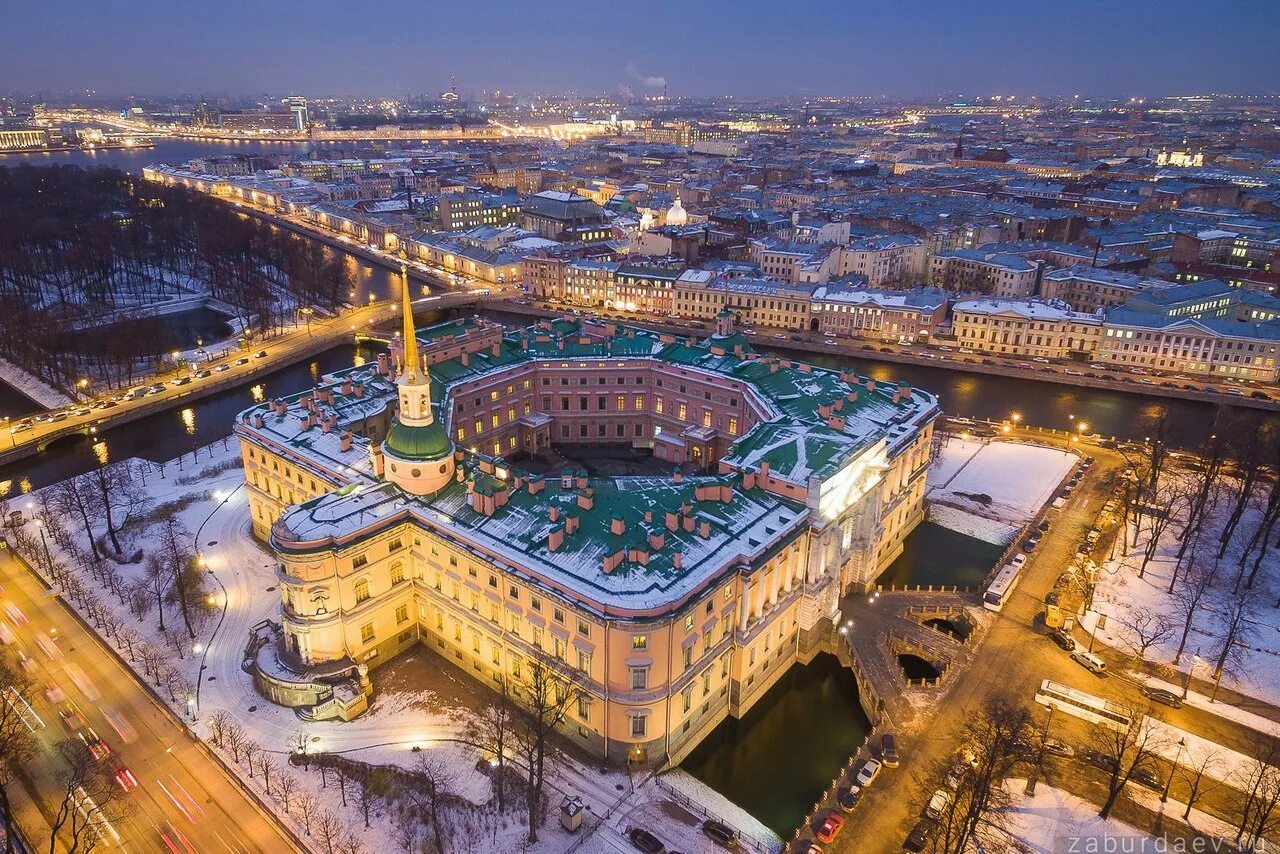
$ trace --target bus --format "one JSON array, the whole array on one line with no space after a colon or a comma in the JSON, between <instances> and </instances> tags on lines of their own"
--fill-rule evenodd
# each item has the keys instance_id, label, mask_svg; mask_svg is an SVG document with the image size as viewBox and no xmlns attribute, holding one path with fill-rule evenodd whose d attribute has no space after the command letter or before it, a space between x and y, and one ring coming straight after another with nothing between
<instances>
[{"instance_id":1,"label":"bus","mask_svg":"<svg viewBox=\"0 0 1280 854\"><path fill-rule=\"evenodd\" d=\"M1014 590L1020 578L1021 567L1009 563L999 571L985 592L983 599L983 604L987 609L999 612Z\"/></svg>"},{"instance_id":2,"label":"bus","mask_svg":"<svg viewBox=\"0 0 1280 854\"><path fill-rule=\"evenodd\" d=\"M1040 688L1035 696L1035 702L1050 708L1055 709L1104 727L1118 731L1127 731L1132 723L1130 716L1122 709L1104 699L1046 679L1042 681Z\"/></svg>"}]
</instances>

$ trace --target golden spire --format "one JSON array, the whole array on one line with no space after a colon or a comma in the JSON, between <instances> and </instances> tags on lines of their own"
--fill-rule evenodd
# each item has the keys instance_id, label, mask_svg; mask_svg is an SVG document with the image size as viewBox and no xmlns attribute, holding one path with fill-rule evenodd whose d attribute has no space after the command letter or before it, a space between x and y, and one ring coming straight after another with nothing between
<instances>
[{"instance_id":1,"label":"golden spire","mask_svg":"<svg viewBox=\"0 0 1280 854\"><path fill-rule=\"evenodd\" d=\"M402 318L403 328L402 332L404 352L403 357L403 370L406 375L416 379L420 373L420 363L415 329L411 304L410 283L407 265L401 265L402 282Z\"/></svg>"}]
</instances>

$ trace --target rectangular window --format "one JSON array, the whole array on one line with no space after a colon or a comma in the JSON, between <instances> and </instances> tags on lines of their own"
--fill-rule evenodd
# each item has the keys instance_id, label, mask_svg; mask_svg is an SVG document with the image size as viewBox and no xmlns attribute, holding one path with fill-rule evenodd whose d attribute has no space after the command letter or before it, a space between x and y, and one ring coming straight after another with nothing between
<instances>
[{"instance_id":1,"label":"rectangular window","mask_svg":"<svg viewBox=\"0 0 1280 854\"><path fill-rule=\"evenodd\" d=\"M642 650L647 649L648 639L647 635L632 635L632 648L636 650Z\"/></svg>"},{"instance_id":2,"label":"rectangular window","mask_svg":"<svg viewBox=\"0 0 1280 854\"><path fill-rule=\"evenodd\" d=\"M634 738L643 738L646 734L646 725L647 717L642 715L638 715L631 718L631 736Z\"/></svg>"},{"instance_id":3,"label":"rectangular window","mask_svg":"<svg viewBox=\"0 0 1280 854\"><path fill-rule=\"evenodd\" d=\"M353 569L359 568L367 565L368 559L366 555L361 554L354 557L352 561L352 565Z\"/></svg>"},{"instance_id":4,"label":"rectangular window","mask_svg":"<svg viewBox=\"0 0 1280 854\"><path fill-rule=\"evenodd\" d=\"M375 636L373 623L367 623L362 626L360 630L362 643L367 644L373 641Z\"/></svg>"},{"instance_id":5,"label":"rectangular window","mask_svg":"<svg viewBox=\"0 0 1280 854\"><path fill-rule=\"evenodd\" d=\"M583 650L577 650L577 668L584 673L590 673L591 655L587 652Z\"/></svg>"},{"instance_id":6,"label":"rectangular window","mask_svg":"<svg viewBox=\"0 0 1280 854\"><path fill-rule=\"evenodd\" d=\"M403 623L408 621L408 605L400 605L395 612L395 617L397 624Z\"/></svg>"},{"instance_id":7,"label":"rectangular window","mask_svg":"<svg viewBox=\"0 0 1280 854\"><path fill-rule=\"evenodd\" d=\"M631 690L647 690L647 681L648 667L634 667L630 669Z\"/></svg>"}]
</instances>

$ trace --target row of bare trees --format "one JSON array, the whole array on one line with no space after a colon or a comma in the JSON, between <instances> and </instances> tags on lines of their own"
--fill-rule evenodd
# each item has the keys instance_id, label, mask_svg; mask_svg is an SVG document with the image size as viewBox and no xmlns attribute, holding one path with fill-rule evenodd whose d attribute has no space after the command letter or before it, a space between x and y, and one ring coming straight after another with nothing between
<instances>
[{"instance_id":1,"label":"row of bare trees","mask_svg":"<svg viewBox=\"0 0 1280 854\"><path fill-rule=\"evenodd\" d=\"M1186 758L1170 767L1169 787L1183 802L1180 819L1187 822L1194 808L1212 796L1212 808L1235 828L1235 849L1247 852L1257 851L1280 830L1280 740L1258 733L1248 747L1247 760L1241 767L1232 767L1220 750L1212 748L1184 752L1175 740L1177 731L1160 725L1149 703L1113 703L1129 717L1127 726L1091 726L1087 747L1073 759L1055 759L1044 751L1047 726L1042 730L1030 708L998 697L968 716L951 739L960 749L935 761L923 772L923 799L916 804L922 812L936 790L948 793L944 804L932 808L933 833L931 842L933 854L967 854L972 851L1019 852L1017 806L1022 794L1013 782L1025 778L1045 781L1089 796L1090 779L1101 778L1099 817L1110 818L1134 780L1161 781L1169 756ZM1095 768L1087 774L1079 773L1082 760Z\"/></svg>"},{"instance_id":2,"label":"row of bare trees","mask_svg":"<svg viewBox=\"0 0 1280 854\"><path fill-rule=\"evenodd\" d=\"M180 344L155 324L124 319L135 327L105 337L79 334L120 310L155 303L182 287L204 289L234 309L242 321L255 320L254 331L266 335L293 321L295 308L307 306L333 311L347 300L353 277L343 259L318 244L278 230L215 199L181 188L149 183L115 169L22 165L0 171L0 355L56 385L69 389L80 376L95 375L109 382L128 382L137 370Z\"/></svg>"}]
</instances>

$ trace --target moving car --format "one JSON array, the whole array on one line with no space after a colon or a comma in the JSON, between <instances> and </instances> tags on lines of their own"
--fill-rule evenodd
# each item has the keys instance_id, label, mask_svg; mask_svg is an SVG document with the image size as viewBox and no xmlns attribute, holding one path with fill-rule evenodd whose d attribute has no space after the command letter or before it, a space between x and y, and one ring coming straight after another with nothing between
<instances>
[{"instance_id":1,"label":"moving car","mask_svg":"<svg viewBox=\"0 0 1280 854\"><path fill-rule=\"evenodd\" d=\"M845 818L834 812L830 812L826 817L815 834L818 840L823 843L830 843L839 835L845 825Z\"/></svg>"},{"instance_id":2,"label":"moving car","mask_svg":"<svg viewBox=\"0 0 1280 854\"><path fill-rule=\"evenodd\" d=\"M123 791L127 793L138 786L137 780L133 773L126 767L122 765L117 765L114 779Z\"/></svg>"},{"instance_id":3,"label":"moving car","mask_svg":"<svg viewBox=\"0 0 1280 854\"><path fill-rule=\"evenodd\" d=\"M1181 708L1183 704L1182 698L1173 692L1164 689L1156 688L1149 686L1144 686L1140 691L1142 695L1158 703L1174 708Z\"/></svg>"},{"instance_id":4,"label":"moving car","mask_svg":"<svg viewBox=\"0 0 1280 854\"><path fill-rule=\"evenodd\" d=\"M224 372L230 369L230 365L226 363L221 363L214 368L214 372Z\"/></svg>"},{"instance_id":5,"label":"moving car","mask_svg":"<svg viewBox=\"0 0 1280 854\"><path fill-rule=\"evenodd\" d=\"M267 356L267 350L261 350L254 353L253 358L263 358Z\"/></svg>"},{"instance_id":6,"label":"moving car","mask_svg":"<svg viewBox=\"0 0 1280 854\"><path fill-rule=\"evenodd\" d=\"M110 754L110 748L97 734L92 728L88 728L77 733L78 737L86 746L91 756L96 760L101 760Z\"/></svg>"},{"instance_id":7,"label":"moving car","mask_svg":"<svg viewBox=\"0 0 1280 854\"><path fill-rule=\"evenodd\" d=\"M250 360L249 357L242 357L235 360L234 365L241 365L248 364Z\"/></svg>"},{"instance_id":8,"label":"moving car","mask_svg":"<svg viewBox=\"0 0 1280 854\"><path fill-rule=\"evenodd\" d=\"M665 846L654 834L642 828L631 828L628 832L628 838L634 847L646 854L665 854Z\"/></svg>"}]
</instances>

